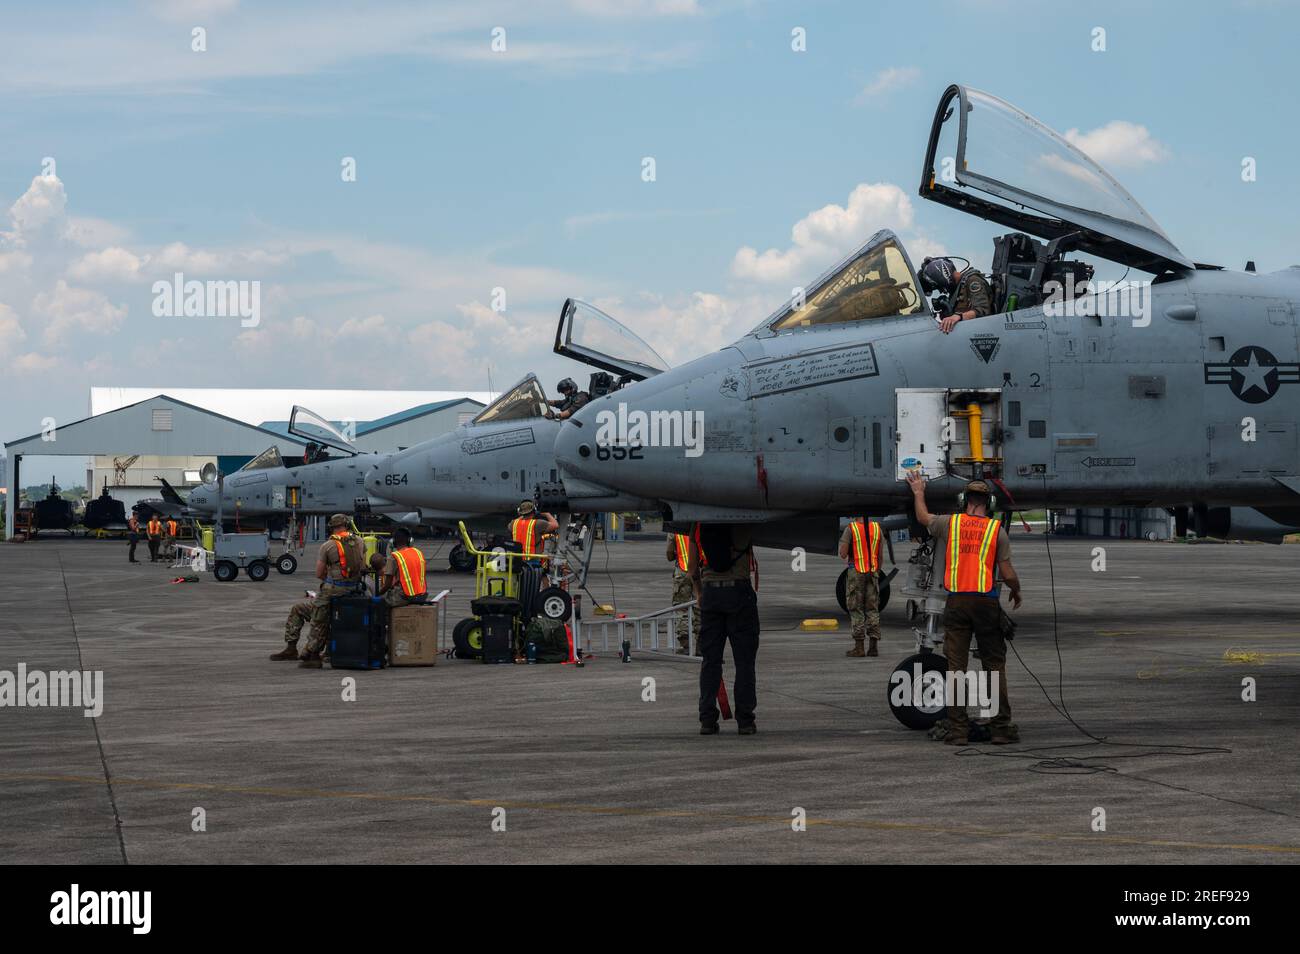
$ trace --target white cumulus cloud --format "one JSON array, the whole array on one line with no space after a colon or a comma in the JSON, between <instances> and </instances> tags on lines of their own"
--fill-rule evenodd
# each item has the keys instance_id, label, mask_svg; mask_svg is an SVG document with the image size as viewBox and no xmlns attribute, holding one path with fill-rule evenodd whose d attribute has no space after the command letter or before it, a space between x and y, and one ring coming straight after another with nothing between
<instances>
[{"instance_id":1,"label":"white cumulus cloud","mask_svg":"<svg viewBox=\"0 0 1300 954\"><path fill-rule=\"evenodd\" d=\"M739 278L768 282L806 279L832 265L835 259L844 255L861 244L876 230L887 227L897 231L908 229L913 225L913 211L910 199L896 184L882 183L856 185L844 206L829 204L800 219L791 230L791 245L784 249L769 249L761 253L748 245L737 251L732 264L732 274Z\"/></svg>"},{"instance_id":2,"label":"white cumulus cloud","mask_svg":"<svg viewBox=\"0 0 1300 954\"><path fill-rule=\"evenodd\" d=\"M113 246L98 251L90 252L70 265L68 271L69 278L80 281L129 281L139 277L144 260L124 248Z\"/></svg>"},{"instance_id":3,"label":"white cumulus cloud","mask_svg":"<svg viewBox=\"0 0 1300 954\"><path fill-rule=\"evenodd\" d=\"M921 76L920 68L909 66L904 67L889 67L876 74L860 91L855 101L860 104L879 99L887 94L911 85Z\"/></svg>"},{"instance_id":4,"label":"white cumulus cloud","mask_svg":"<svg viewBox=\"0 0 1300 954\"><path fill-rule=\"evenodd\" d=\"M47 346L58 347L68 344L72 337L80 333L104 335L117 330L126 314L126 307L112 304L104 294L98 291L70 286L65 280L59 280L51 292L38 292L32 303L32 315L44 322L43 339Z\"/></svg>"},{"instance_id":5,"label":"white cumulus cloud","mask_svg":"<svg viewBox=\"0 0 1300 954\"><path fill-rule=\"evenodd\" d=\"M1162 161L1171 156L1169 148L1155 138L1145 126L1122 120L1114 120L1085 133L1074 127L1064 132L1064 138L1103 167L1134 167Z\"/></svg>"}]
</instances>

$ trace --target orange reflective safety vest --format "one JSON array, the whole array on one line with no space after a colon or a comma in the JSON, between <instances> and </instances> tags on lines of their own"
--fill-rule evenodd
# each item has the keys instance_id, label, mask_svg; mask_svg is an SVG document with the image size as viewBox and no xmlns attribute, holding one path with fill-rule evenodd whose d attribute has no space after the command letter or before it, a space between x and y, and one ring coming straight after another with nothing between
<instances>
[{"instance_id":1,"label":"orange reflective safety vest","mask_svg":"<svg viewBox=\"0 0 1300 954\"><path fill-rule=\"evenodd\" d=\"M350 533L332 534L331 539L335 544L338 550L341 579L350 579L347 562L346 549L343 542L351 537Z\"/></svg>"},{"instance_id":2,"label":"orange reflective safety vest","mask_svg":"<svg viewBox=\"0 0 1300 954\"><path fill-rule=\"evenodd\" d=\"M995 571L998 533L1000 529L1000 521L991 518L965 514L953 514L950 521L944 576L945 589L953 593L970 593L988 595L995 590Z\"/></svg>"},{"instance_id":3,"label":"orange reflective safety vest","mask_svg":"<svg viewBox=\"0 0 1300 954\"><path fill-rule=\"evenodd\" d=\"M167 523L167 531L169 535L174 537L177 535L178 525L175 520L169 520Z\"/></svg>"},{"instance_id":4,"label":"orange reflective safety vest","mask_svg":"<svg viewBox=\"0 0 1300 954\"><path fill-rule=\"evenodd\" d=\"M689 548L690 540L688 535L682 534L674 534L675 540L676 562L676 567L684 573L688 572L689 566Z\"/></svg>"},{"instance_id":5,"label":"orange reflective safety vest","mask_svg":"<svg viewBox=\"0 0 1300 954\"><path fill-rule=\"evenodd\" d=\"M874 573L880 570L883 538L883 533L879 524L874 521L855 520L849 524L852 534L852 555L854 569L860 573Z\"/></svg>"},{"instance_id":6,"label":"orange reflective safety vest","mask_svg":"<svg viewBox=\"0 0 1300 954\"><path fill-rule=\"evenodd\" d=\"M148 535L153 536L161 536L162 528L161 522L156 519L150 519L147 526Z\"/></svg>"},{"instance_id":7,"label":"orange reflective safety vest","mask_svg":"<svg viewBox=\"0 0 1300 954\"><path fill-rule=\"evenodd\" d=\"M538 552L535 548L537 518L519 517L511 522L511 532L514 542L522 544L524 554L532 554Z\"/></svg>"},{"instance_id":8,"label":"orange reflective safety vest","mask_svg":"<svg viewBox=\"0 0 1300 954\"><path fill-rule=\"evenodd\" d=\"M403 594L408 597L423 595L427 592L426 577L426 564L424 556L420 550L414 546L395 550L392 554L398 568L398 580Z\"/></svg>"}]
</instances>

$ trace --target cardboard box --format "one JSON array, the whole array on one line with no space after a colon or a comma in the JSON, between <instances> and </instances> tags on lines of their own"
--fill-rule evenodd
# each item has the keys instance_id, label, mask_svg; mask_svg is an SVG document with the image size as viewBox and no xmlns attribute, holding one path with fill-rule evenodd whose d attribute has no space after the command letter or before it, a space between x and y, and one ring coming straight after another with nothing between
<instances>
[{"instance_id":1,"label":"cardboard box","mask_svg":"<svg viewBox=\"0 0 1300 954\"><path fill-rule=\"evenodd\" d=\"M390 612L389 661L390 666L431 666L436 664L438 652L437 639L439 604L423 604L393 607Z\"/></svg>"}]
</instances>

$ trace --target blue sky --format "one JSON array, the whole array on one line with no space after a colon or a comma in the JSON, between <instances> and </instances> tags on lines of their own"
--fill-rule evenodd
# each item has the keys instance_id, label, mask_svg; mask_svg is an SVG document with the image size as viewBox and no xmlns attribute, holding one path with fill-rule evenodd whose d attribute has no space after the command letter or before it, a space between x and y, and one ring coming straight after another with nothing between
<instances>
[{"instance_id":1,"label":"blue sky","mask_svg":"<svg viewBox=\"0 0 1300 954\"><path fill-rule=\"evenodd\" d=\"M996 228L915 197L926 135L939 94L952 81L998 94L1060 131L1075 130L1191 258L1239 268L1252 257L1263 271L1300 263L1297 125L1289 102L1300 13L1290 2L1063 4L960 0L925 5L674 0L492 1L426 4L177 0L173 3L10 5L0 33L0 439L36 433L47 415L66 422L84 416L89 385L485 388L489 369L497 389L531 369L553 379L574 369L548 353L556 315L565 295L587 296L621 318L676 364L731 340L878 227L896 228L918 258L939 249L987 262ZM256 329L229 319L154 318L152 282L180 270L189 278L262 282L262 316ZM1257 182L1240 181L1244 156L1257 159ZM341 181L342 157L357 159L357 181ZM641 181L642 157L656 160L656 181ZM490 310L494 287L506 289L505 313ZM206 29L207 51L191 50L192 29ZM492 28L505 28L506 51L491 51ZM806 52L790 49L795 27L806 30ZM1093 28L1106 29L1106 51L1093 51ZM56 159L56 177L40 177L44 157Z\"/></svg>"}]
</instances>

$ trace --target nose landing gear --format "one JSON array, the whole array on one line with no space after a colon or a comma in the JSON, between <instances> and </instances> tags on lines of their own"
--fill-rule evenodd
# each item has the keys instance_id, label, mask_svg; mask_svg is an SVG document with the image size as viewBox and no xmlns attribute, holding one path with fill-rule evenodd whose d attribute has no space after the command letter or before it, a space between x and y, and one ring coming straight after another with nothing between
<instances>
[{"instance_id":1,"label":"nose landing gear","mask_svg":"<svg viewBox=\"0 0 1300 954\"><path fill-rule=\"evenodd\" d=\"M929 730L945 713L943 686L947 665L943 651L942 617L946 600L946 591L934 584L935 542L931 539L917 546L906 564L901 591L908 601L908 618L914 622L913 631L917 641L917 652L903 660L895 667L887 686L887 699L892 714L907 728Z\"/></svg>"}]
</instances>

